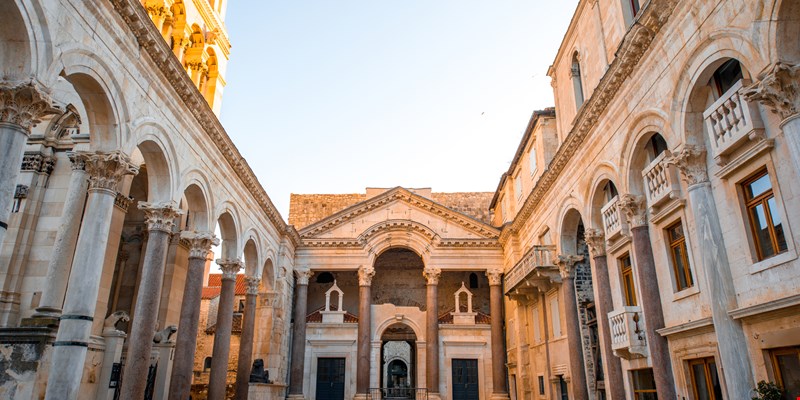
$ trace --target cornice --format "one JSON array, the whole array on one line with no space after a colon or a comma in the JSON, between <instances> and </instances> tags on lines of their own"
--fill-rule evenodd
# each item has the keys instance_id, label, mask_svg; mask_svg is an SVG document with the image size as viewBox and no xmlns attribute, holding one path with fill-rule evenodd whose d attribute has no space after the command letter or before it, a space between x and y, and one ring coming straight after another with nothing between
<instances>
[{"instance_id":1,"label":"cornice","mask_svg":"<svg viewBox=\"0 0 800 400\"><path fill-rule=\"evenodd\" d=\"M299 238L292 234L294 228L287 225L261 185L250 167L223 128L219 120L187 74L155 26L151 21L147 12L138 0L110 0L115 9L134 35L141 47L150 57L212 141L259 205L268 218L279 232L292 238L295 244L299 244Z\"/></svg>"},{"instance_id":2,"label":"cornice","mask_svg":"<svg viewBox=\"0 0 800 400\"><path fill-rule=\"evenodd\" d=\"M395 201L401 201L456 223L460 226L480 236L488 238L497 238L500 233L497 229L458 212L452 210L431 200L411 192L401 187L397 187L384 193L350 207L304 228L300 232L300 236L305 240L329 231L338 226L359 216Z\"/></svg>"},{"instance_id":3,"label":"cornice","mask_svg":"<svg viewBox=\"0 0 800 400\"><path fill-rule=\"evenodd\" d=\"M539 179L512 223L506 226L512 232L518 232L529 218L547 192L552 188L560 174L569 163L587 137L593 132L600 118L623 85L628 79L650 46L655 37L670 16L678 0L651 0L642 9L639 17L626 34L616 53L615 58L598 84L592 95L581 108L575 119L574 125L545 171Z\"/></svg>"},{"instance_id":4,"label":"cornice","mask_svg":"<svg viewBox=\"0 0 800 400\"><path fill-rule=\"evenodd\" d=\"M220 48L226 56L230 56L230 51L231 45L226 28L217 11L212 8L210 3L206 0L193 0L193 3L198 10L201 10L200 14L206 25L217 29L212 29L217 36L217 40Z\"/></svg>"}]
</instances>

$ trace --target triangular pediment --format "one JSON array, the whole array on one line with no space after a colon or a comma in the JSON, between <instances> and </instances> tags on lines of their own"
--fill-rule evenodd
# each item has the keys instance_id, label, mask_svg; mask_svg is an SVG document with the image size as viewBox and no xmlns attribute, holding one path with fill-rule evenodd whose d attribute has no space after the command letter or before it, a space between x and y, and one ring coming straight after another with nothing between
<instances>
[{"instance_id":1,"label":"triangular pediment","mask_svg":"<svg viewBox=\"0 0 800 400\"><path fill-rule=\"evenodd\" d=\"M304 228L299 232L304 244L321 243L349 241L353 244L363 241L378 232L384 230L413 230L433 240L448 242L459 241L464 242L476 242L496 241L500 233L498 229L447 207L428 198L421 196L401 187L397 187L386 192L349 207Z\"/></svg>"}]
</instances>

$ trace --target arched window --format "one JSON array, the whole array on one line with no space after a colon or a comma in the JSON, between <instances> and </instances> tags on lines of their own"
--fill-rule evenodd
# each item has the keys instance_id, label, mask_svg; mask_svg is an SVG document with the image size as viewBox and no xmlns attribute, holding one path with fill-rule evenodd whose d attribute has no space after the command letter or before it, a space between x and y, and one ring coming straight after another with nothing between
<instances>
[{"instance_id":1,"label":"arched window","mask_svg":"<svg viewBox=\"0 0 800 400\"><path fill-rule=\"evenodd\" d=\"M328 272L323 272L318 275L316 279L316 283L331 283L334 281L334 277L332 273Z\"/></svg>"},{"instance_id":2,"label":"arched window","mask_svg":"<svg viewBox=\"0 0 800 400\"><path fill-rule=\"evenodd\" d=\"M473 272L474 273L470 273L469 278L469 288L472 289L477 289L478 287L478 278L477 274Z\"/></svg>"},{"instance_id":3,"label":"arched window","mask_svg":"<svg viewBox=\"0 0 800 400\"><path fill-rule=\"evenodd\" d=\"M581 75L581 69L580 64L578 58L578 54L576 51L573 56L571 68L571 73L574 90L576 106L576 109L580 109L584 101L583 87Z\"/></svg>"},{"instance_id":4,"label":"arched window","mask_svg":"<svg viewBox=\"0 0 800 400\"><path fill-rule=\"evenodd\" d=\"M205 357L203 365L203 371L206 371L210 369L211 367L211 362L212 358L210 357Z\"/></svg>"}]
</instances>

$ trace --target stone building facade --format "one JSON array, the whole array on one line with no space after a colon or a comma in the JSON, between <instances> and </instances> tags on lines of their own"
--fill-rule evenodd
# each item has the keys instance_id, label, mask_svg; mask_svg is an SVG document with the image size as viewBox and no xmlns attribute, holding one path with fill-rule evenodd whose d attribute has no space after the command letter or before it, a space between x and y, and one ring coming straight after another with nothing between
<instances>
[{"instance_id":1,"label":"stone building facade","mask_svg":"<svg viewBox=\"0 0 800 400\"><path fill-rule=\"evenodd\" d=\"M792 0L628 0L612 1L580 0L550 70L556 106L533 113L513 160L494 193L434 193L430 189L370 188L362 195L293 195L287 224L217 119L230 47L224 25L225 0L143 0L64 1L12 0L0 5L0 399L95 399L188 398L194 384L208 383L206 398L364 399L415 395L415 387L433 399L748 399L759 380L778 383L788 400L800 392L800 280L798 254L800 143L800 3ZM203 300L212 247L221 244L219 291ZM249 383L252 361L261 359L270 383ZM213 325L213 338L197 336Z\"/></svg>"}]
</instances>

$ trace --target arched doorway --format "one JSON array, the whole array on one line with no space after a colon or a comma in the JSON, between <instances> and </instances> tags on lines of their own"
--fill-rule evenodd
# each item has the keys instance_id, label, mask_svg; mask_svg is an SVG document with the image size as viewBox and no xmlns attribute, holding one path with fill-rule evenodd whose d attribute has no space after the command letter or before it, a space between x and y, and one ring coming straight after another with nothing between
<instances>
[{"instance_id":1,"label":"arched doorway","mask_svg":"<svg viewBox=\"0 0 800 400\"><path fill-rule=\"evenodd\" d=\"M415 398L415 393L412 389L417 381L416 360L416 335L413 329L404 323L397 323L388 327L381 336L381 388L384 388L383 398L392 399L404 399Z\"/></svg>"}]
</instances>

